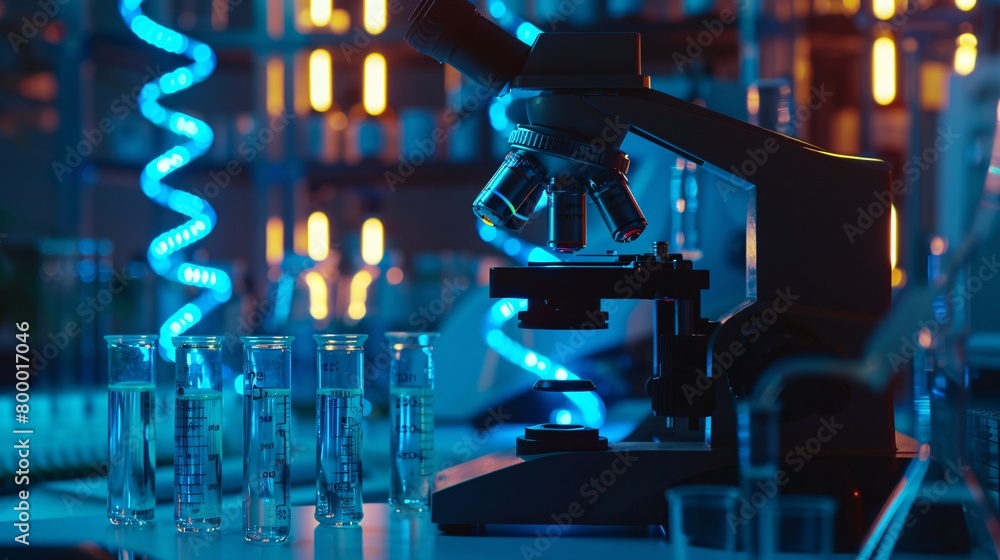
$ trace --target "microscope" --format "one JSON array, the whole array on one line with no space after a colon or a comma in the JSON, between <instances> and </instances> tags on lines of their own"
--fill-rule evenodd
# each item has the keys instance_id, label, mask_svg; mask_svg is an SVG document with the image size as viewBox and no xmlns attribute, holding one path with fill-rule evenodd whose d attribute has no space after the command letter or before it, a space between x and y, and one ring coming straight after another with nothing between
<instances>
[{"instance_id":1,"label":"microscope","mask_svg":"<svg viewBox=\"0 0 1000 560\"><path fill-rule=\"evenodd\" d=\"M548 246L570 254L586 246L586 207L593 204L616 242L630 243L638 239L648 223L627 186L629 159L620 146L628 133L637 135L720 176L747 191L746 238L746 294L743 302L716 321L701 317L701 291L709 288L709 273L658 241L635 255L612 255L589 262L536 263L491 269L490 297L527 299L527 307L518 317L521 329L607 328L609 317L600 307L604 299L645 299L653 302L653 364L646 387L654 417L663 417L663 429L647 441L608 442L594 427L545 424L529 427L511 450L493 453L437 473L431 518L443 531L456 533L494 524L551 524L562 517L581 525L665 525L667 516L666 489L685 484L734 484L738 481L735 401L746 397L765 368L781 359L802 354L857 358L875 323L890 307L889 223L890 173L883 161L830 153L810 144L723 115L654 90L640 68L640 36L635 33L541 33L530 47L480 15L466 0L423 0L414 11L406 39L415 49L453 67L496 94L524 97L528 119L510 134L510 153L473 203L473 212L489 225L520 231L545 191L548 195ZM830 494L838 499L837 540L845 548L857 543L899 475L891 397L832 379L792 383L784 390L780 433L787 483L776 482L782 493ZM550 380L536 382L536 390L593 391L592 382ZM844 234L872 204L885 205L861 236Z\"/></svg>"}]
</instances>

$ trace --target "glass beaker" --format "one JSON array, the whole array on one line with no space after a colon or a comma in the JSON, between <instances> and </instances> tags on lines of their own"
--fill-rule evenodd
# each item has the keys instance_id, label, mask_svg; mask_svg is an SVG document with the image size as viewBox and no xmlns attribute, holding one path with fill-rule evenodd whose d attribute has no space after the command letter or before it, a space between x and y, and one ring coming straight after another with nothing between
<instances>
[{"instance_id":1,"label":"glass beaker","mask_svg":"<svg viewBox=\"0 0 1000 560\"><path fill-rule=\"evenodd\" d=\"M243 458L244 479L243 498L244 502L243 523L244 536L249 541L263 543L285 542L290 533L290 496L289 489L291 369L291 336L241 336L244 347L243 393L244 433Z\"/></svg>"},{"instance_id":2,"label":"glass beaker","mask_svg":"<svg viewBox=\"0 0 1000 560\"><path fill-rule=\"evenodd\" d=\"M389 504L396 512L421 512L429 510L433 476L433 400L434 374L432 344L438 333L405 332L387 332L386 336L391 346L390 385L390 433L391 477Z\"/></svg>"},{"instance_id":3,"label":"glass beaker","mask_svg":"<svg viewBox=\"0 0 1000 560\"><path fill-rule=\"evenodd\" d=\"M109 363L108 450L108 518L115 525L144 525L153 519L155 508L155 423L153 418L155 391L155 355L156 335L110 335L105 337L108 343Z\"/></svg>"},{"instance_id":4,"label":"glass beaker","mask_svg":"<svg viewBox=\"0 0 1000 560\"><path fill-rule=\"evenodd\" d=\"M692 547L719 550L731 555L735 554L737 543L737 530L738 524L734 524L739 496L739 489L735 487L710 485L689 485L672 488L666 493L669 510L669 522L671 543L676 560L685 560L698 554L692 554Z\"/></svg>"},{"instance_id":5,"label":"glass beaker","mask_svg":"<svg viewBox=\"0 0 1000 560\"><path fill-rule=\"evenodd\" d=\"M176 393L175 406L174 461L175 521L180 532L214 532L221 526L222 396L222 359L221 346L223 336L176 336L171 339L175 350Z\"/></svg>"},{"instance_id":6,"label":"glass beaker","mask_svg":"<svg viewBox=\"0 0 1000 560\"><path fill-rule=\"evenodd\" d=\"M361 469L363 404L364 358L363 344L368 335L352 334L334 334L330 335L314 335L317 345L317 493L315 518L322 523L343 526L358 525L363 517Z\"/></svg>"}]
</instances>

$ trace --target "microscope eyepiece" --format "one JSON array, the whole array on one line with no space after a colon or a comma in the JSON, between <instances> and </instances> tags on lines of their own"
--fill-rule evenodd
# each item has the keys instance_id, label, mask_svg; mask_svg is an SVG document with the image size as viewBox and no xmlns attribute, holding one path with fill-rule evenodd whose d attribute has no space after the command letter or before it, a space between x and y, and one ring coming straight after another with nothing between
<instances>
[{"instance_id":1,"label":"microscope eyepiece","mask_svg":"<svg viewBox=\"0 0 1000 560\"><path fill-rule=\"evenodd\" d=\"M519 73L531 48L481 15L472 4L464 0L423 0L410 16L411 26L405 35L405 40L418 51L429 56L442 63L446 63L454 67L467 77L482 84L495 96L503 90L513 77Z\"/></svg>"},{"instance_id":2,"label":"microscope eyepiece","mask_svg":"<svg viewBox=\"0 0 1000 560\"><path fill-rule=\"evenodd\" d=\"M498 226L515 231L520 231L528 221L544 190L540 185L545 181L546 173L541 164L529 154L516 150L511 150L499 168L474 201L473 212L488 225Z\"/></svg>"},{"instance_id":3,"label":"microscope eyepiece","mask_svg":"<svg viewBox=\"0 0 1000 560\"><path fill-rule=\"evenodd\" d=\"M630 191L626 177L620 171L613 169L608 169L595 175L591 180L588 193L598 210L615 242L626 243L636 240L646 228L647 222L641 210Z\"/></svg>"},{"instance_id":4,"label":"microscope eyepiece","mask_svg":"<svg viewBox=\"0 0 1000 560\"><path fill-rule=\"evenodd\" d=\"M523 229L546 188L547 179L568 172L574 179L550 186L548 245L558 252L575 252L586 245L586 208L584 192L592 199L615 241L624 243L636 240L646 227L647 223L629 188L624 174L628 168L628 158L619 148L621 139L599 150L586 140L591 136L580 131L576 121L578 112L588 113L584 105L562 106L562 96L541 96L552 103L532 106L534 111L556 120L557 124L519 126L510 136L511 151L473 203L473 211L486 224L516 231ZM477 82L492 95L499 95L523 69L532 48L486 18L468 0L421 0L410 17L411 24L405 36L406 41L418 51L455 68L468 78Z\"/></svg>"}]
</instances>

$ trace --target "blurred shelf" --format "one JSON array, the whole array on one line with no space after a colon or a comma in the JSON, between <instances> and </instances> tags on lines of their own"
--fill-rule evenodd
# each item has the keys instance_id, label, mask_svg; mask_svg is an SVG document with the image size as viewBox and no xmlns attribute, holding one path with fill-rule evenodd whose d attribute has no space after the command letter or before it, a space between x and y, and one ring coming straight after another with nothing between
<instances>
[{"instance_id":1,"label":"blurred shelf","mask_svg":"<svg viewBox=\"0 0 1000 560\"><path fill-rule=\"evenodd\" d=\"M499 160L473 163L430 162L415 166L412 173L400 172L400 164L388 164L377 162L362 162L355 164L325 164L314 162L304 162L304 178L308 183L310 190L318 190L330 185L347 188L377 188L391 193L386 174L398 174L403 180L396 183L393 188L434 187L466 187L471 183L484 183L495 173ZM145 165L124 163L108 160L90 160L91 164L97 172L96 181L105 186L136 187L139 175ZM165 181L185 191L192 185L201 186L204 182L193 178L211 172L225 171L225 163L198 160L178 171ZM232 177L226 188L249 188L252 181L252 173L241 173ZM242 164L244 168L271 168L279 174L286 163L269 163L255 162L250 164ZM286 181L275 180L276 185Z\"/></svg>"},{"instance_id":2,"label":"blurred shelf","mask_svg":"<svg viewBox=\"0 0 1000 560\"><path fill-rule=\"evenodd\" d=\"M265 33L254 30L244 31L200 32L183 32L207 43L215 50L244 49L263 52L280 51L309 47L313 48L326 47L336 50L352 46L364 52L375 49L380 50L404 47L412 51L403 40L403 32L394 33L388 32L375 36L364 34L364 42L355 42L356 36L354 32L343 35L328 33L312 34L286 33L285 37L278 39L272 39ZM89 37L89 41L92 46L106 45L133 48L137 47L135 36L130 34L105 32L95 34ZM163 51L149 47L149 50L162 53ZM140 44L144 49L148 45ZM416 57L420 54L413 51Z\"/></svg>"},{"instance_id":3,"label":"blurred shelf","mask_svg":"<svg viewBox=\"0 0 1000 560\"><path fill-rule=\"evenodd\" d=\"M403 180L395 184L393 188L434 187L466 187L471 183L485 183L496 171L499 160L486 162L468 163L430 162L414 167L413 173L405 174L400 171L400 164L367 163L327 165L313 163L307 164L306 173L310 189L315 190L329 184L363 187L364 186L379 187L391 193L385 174L398 174Z\"/></svg>"}]
</instances>

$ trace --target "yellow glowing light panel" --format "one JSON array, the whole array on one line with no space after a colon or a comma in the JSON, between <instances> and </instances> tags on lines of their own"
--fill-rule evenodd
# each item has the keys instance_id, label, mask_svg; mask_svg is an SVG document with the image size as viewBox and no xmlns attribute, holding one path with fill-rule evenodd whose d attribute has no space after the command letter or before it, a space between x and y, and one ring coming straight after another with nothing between
<instances>
[{"instance_id":1,"label":"yellow glowing light panel","mask_svg":"<svg viewBox=\"0 0 1000 560\"><path fill-rule=\"evenodd\" d=\"M310 302L310 314L314 319L319 320L325 319L328 314L328 288L325 280L319 272L311 271L306 274L305 279L309 292Z\"/></svg>"},{"instance_id":2,"label":"yellow glowing light panel","mask_svg":"<svg viewBox=\"0 0 1000 560\"><path fill-rule=\"evenodd\" d=\"M329 255L329 221L326 215L322 212L317 211L310 215L307 222L308 250L308 254L310 258L316 261L322 261Z\"/></svg>"},{"instance_id":3,"label":"yellow glowing light panel","mask_svg":"<svg viewBox=\"0 0 1000 560\"><path fill-rule=\"evenodd\" d=\"M362 224L361 239L361 252L363 261L369 265L376 265L380 263L383 257L384 251L384 229L381 221L377 218L369 218Z\"/></svg>"},{"instance_id":4,"label":"yellow glowing light panel","mask_svg":"<svg viewBox=\"0 0 1000 560\"><path fill-rule=\"evenodd\" d=\"M267 112L271 115L282 115L285 109L284 90L284 63L279 57L272 57L267 61L266 68L266 104Z\"/></svg>"},{"instance_id":5,"label":"yellow glowing light panel","mask_svg":"<svg viewBox=\"0 0 1000 560\"><path fill-rule=\"evenodd\" d=\"M890 20L895 14L895 0L873 0L872 5L873 14L879 19L884 20Z\"/></svg>"},{"instance_id":6,"label":"yellow glowing light panel","mask_svg":"<svg viewBox=\"0 0 1000 560\"><path fill-rule=\"evenodd\" d=\"M968 75L974 70L976 62L978 41L975 35L968 33L964 33L958 37L954 60L954 69L957 74L962 75Z\"/></svg>"},{"instance_id":7,"label":"yellow glowing light panel","mask_svg":"<svg viewBox=\"0 0 1000 560\"><path fill-rule=\"evenodd\" d=\"M896 97L896 58L895 43L891 37L880 37L874 41L872 53L872 78L873 98L879 105L889 105Z\"/></svg>"},{"instance_id":8,"label":"yellow glowing light panel","mask_svg":"<svg viewBox=\"0 0 1000 560\"><path fill-rule=\"evenodd\" d=\"M365 58L364 66L363 105L366 112L373 116L381 115L386 108L387 85L386 80L386 59L379 53L371 53Z\"/></svg>"},{"instance_id":9,"label":"yellow glowing light panel","mask_svg":"<svg viewBox=\"0 0 1000 560\"><path fill-rule=\"evenodd\" d=\"M310 18L313 25L317 27L322 27L326 26L330 23L332 11L332 0L310 0Z\"/></svg>"},{"instance_id":10,"label":"yellow glowing light panel","mask_svg":"<svg viewBox=\"0 0 1000 560\"><path fill-rule=\"evenodd\" d=\"M347 314L350 319L357 321L364 318L367 312L366 304L367 294L367 290L373 280L372 275L366 270L362 270L355 274L351 281L350 288L350 301Z\"/></svg>"},{"instance_id":11,"label":"yellow glowing light panel","mask_svg":"<svg viewBox=\"0 0 1000 560\"><path fill-rule=\"evenodd\" d=\"M387 0L364 0L363 7L365 31L373 35L378 35L384 31L388 22L388 17Z\"/></svg>"},{"instance_id":12,"label":"yellow glowing light panel","mask_svg":"<svg viewBox=\"0 0 1000 560\"><path fill-rule=\"evenodd\" d=\"M750 115L758 115L760 100L758 87L755 84L748 87L747 98L747 110Z\"/></svg>"},{"instance_id":13,"label":"yellow glowing light panel","mask_svg":"<svg viewBox=\"0 0 1000 560\"><path fill-rule=\"evenodd\" d=\"M284 225L282 219L276 216L271 216L266 223L266 261L268 265L275 266L282 264L284 256Z\"/></svg>"},{"instance_id":14,"label":"yellow glowing light panel","mask_svg":"<svg viewBox=\"0 0 1000 560\"><path fill-rule=\"evenodd\" d=\"M332 105L332 62L330 53L324 49L316 49L309 55L309 97L312 108L319 112L326 112Z\"/></svg>"},{"instance_id":15,"label":"yellow glowing light panel","mask_svg":"<svg viewBox=\"0 0 1000 560\"><path fill-rule=\"evenodd\" d=\"M356 273L352 279L350 287L350 295L352 301L360 301L364 302L367 296L367 290L373 280L371 273L366 270L361 270Z\"/></svg>"}]
</instances>

